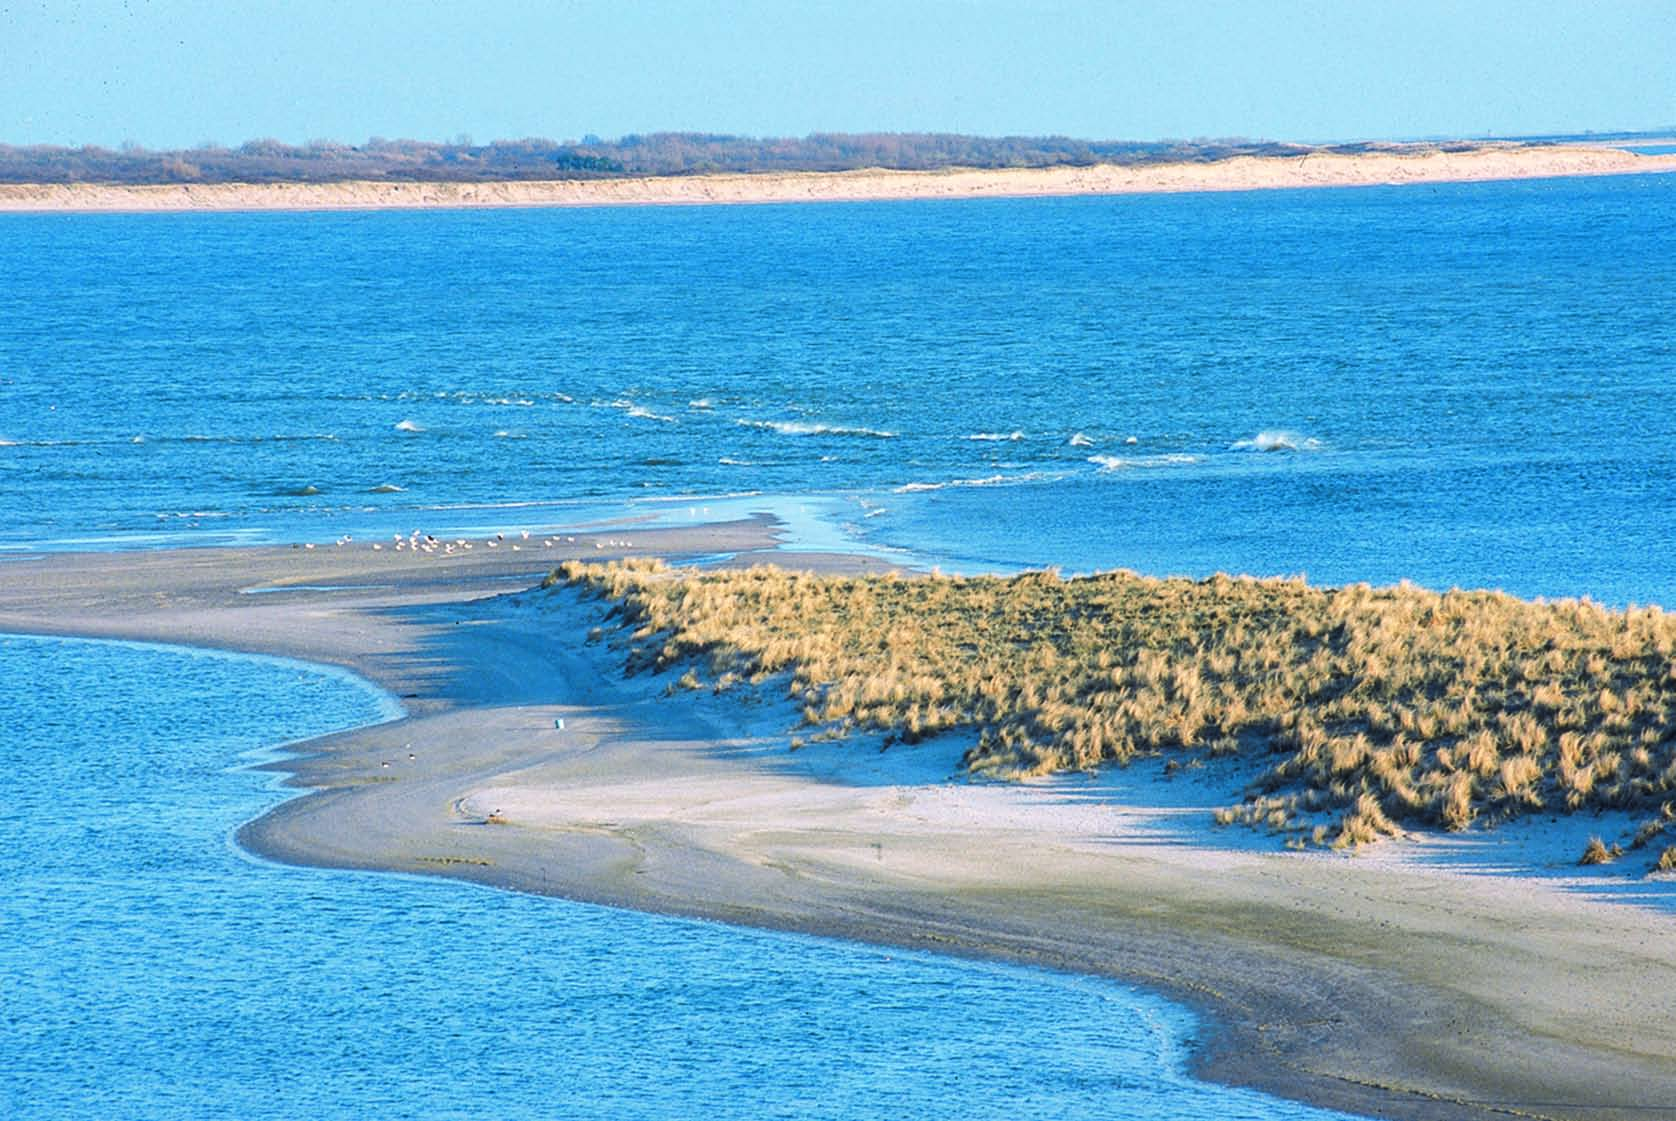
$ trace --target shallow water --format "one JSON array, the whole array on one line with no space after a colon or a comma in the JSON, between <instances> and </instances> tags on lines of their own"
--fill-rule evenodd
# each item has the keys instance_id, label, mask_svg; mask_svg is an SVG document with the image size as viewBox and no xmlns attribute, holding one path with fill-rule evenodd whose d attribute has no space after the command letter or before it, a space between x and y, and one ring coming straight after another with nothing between
<instances>
[{"instance_id":1,"label":"shallow water","mask_svg":"<svg viewBox=\"0 0 1676 1121\"><path fill-rule=\"evenodd\" d=\"M328 540L340 533L571 524L638 498L760 492L818 506L831 537L904 548L961 569L1046 564L1199 573L1221 570L1504 588L1519 593L1676 603L1676 174L1509 183L1166 196L778 206L362 213L0 216L0 343L0 545L131 547L186 541Z\"/></svg>"},{"instance_id":2,"label":"shallow water","mask_svg":"<svg viewBox=\"0 0 1676 1121\"><path fill-rule=\"evenodd\" d=\"M1181 1069L1195 1027L1188 1013L1154 996L1091 980L603 909L419 878L290 868L246 857L229 840L235 826L281 797L267 776L238 768L276 737L299 737L390 716L394 703L346 675L302 664L153 646L0 635L0 772L10 776L0 864L0 1114L8 1117L837 1118L1329 1118L1336 1115L1193 1081Z\"/></svg>"}]
</instances>

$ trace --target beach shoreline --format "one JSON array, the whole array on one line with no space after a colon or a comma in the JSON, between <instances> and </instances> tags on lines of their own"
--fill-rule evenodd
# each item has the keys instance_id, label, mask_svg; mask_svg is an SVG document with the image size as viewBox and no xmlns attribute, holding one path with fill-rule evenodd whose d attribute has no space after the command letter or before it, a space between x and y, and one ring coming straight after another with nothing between
<instances>
[{"instance_id":1,"label":"beach shoreline","mask_svg":"<svg viewBox=\"0 0 1676 1121\"><path fill-rule=\"evenodd\" d=\"M1368 1115L1419 1118L1676 1116L1676 1074L1676 951L1668 947L1669 915L1583 898L1511 875L1463 877L1377 861L1210 846L1178 805L1168 815L1129 800L1139 778L1018 785L952 783L950 745L876 752L857 742L786 752L786 713L719 697L663 698L663 679L619 680L609 650L581 643L597 606L530 588L567 556L716 556L855 568L880 567L863 559L774 554L775 526L759 518L713 526L635 532L631 548L582 533L560 547L488 548L442 557L353 548L186 549L146 553L37 555L9 564L0 596L0 631L154 640L295 657L349 668L401 699L406 718L314 740L271 768L305 791L240 829L239 841L260 854L295 863L435 874L615 906L1042 965L1138 983L1194 1005L1208 1028L1193 1065L1203 1077Z\"/></svg>"},{"instance_id":2,"label":"beach shoreline","mask_svg":"<svg viewBox=\"0 0 1676 1121\"><path fill-rule=\"evenodd\" d=\"M1457 151L1400 149L1352 154L1317 151L1294 157L1237 157L1213 162L1081 167L715 174L624 179L478 182L188 183L148 185L0 183L0 213L263 211L737 204L1081 196L1428 184L1667 172L1676 171L1676 155L1640 155L1612 147L1583 145L1523 146L1502 144Z\"/></svg>"}]
</instances>

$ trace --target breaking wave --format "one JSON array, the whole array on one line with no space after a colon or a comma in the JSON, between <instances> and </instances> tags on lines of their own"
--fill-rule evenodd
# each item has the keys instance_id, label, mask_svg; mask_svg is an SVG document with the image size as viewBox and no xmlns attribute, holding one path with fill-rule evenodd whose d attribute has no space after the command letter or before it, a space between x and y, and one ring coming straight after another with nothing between
<instances>
[{"instance_id":1,"label":"breaking wave","mask_svg":"<svg viewBox=\"0 0 1676 1121\"><path fill-rule=\"evenodd\" d=\"M946 489L1002 486L1040 481L1062 477L1048 472L1037 471L1014 475L998 474L977 478L955 479L939 482L911 482L894 488L894 493L902 494L937 491Z\"/></svg>"},{"instance_id":2,"label":"breaking wave","mask_svg":"<svg viewBox=\"0 0 1676 1121\"><path fill-rule=\"evenodd\" d=\"M1179 453L1124 457L1105 455L1088 456L1088 462L1096 465L1103 471L1114 471L1130 469L1162 468L1195 464L1203 461L1201 456Z\"/></svg>"},{"instance_id":3,"label":"breaking wave","mask_svg":"<svg viewBox=\"0 0 1676 1121\"><path fill-rule=\"evenodd\" d=\"M803 436L828 436L891 439L898 437L897 432L857 426L846 426L790 421L773 421L742 418L734 422L739 426L771 431L784 435Z\"/></svg>"},{"instance_id":4,"label":"breaking wave","mask_svg":"<svg viewBox=\"0 0 1676 1121\"><path fill-rule=\"evenodd\" d=\"M425 431L424 427L411 419L405 419L394 425L394 430L405 432L416 433Z\"/></svg>"},{"instance_id":5,"label":"breaking wave","mask_svg":"<svg viewBox=\"0 0 1676 1121\"><path fill-rule=\"evenodd\" d=\"M969 441L990 442L1015 442L1025 440L1025 434L1021 431L1015 430L1009 433L981 432L968 435L963 438Z\"/></svg>"},{"instance_id":6,"label":"breaking wave","mask_svg":"<svg viewBox=\"0 0 1676 1121\"><path fill-rule=\"evenodd\" d=\"M1266 452L1291 452L1319 450L1322 445L1318 439L1283 430L1263 430L1252 438L1239 440L1230 445L1231 450Z\"/></svg>"}]
</instances>

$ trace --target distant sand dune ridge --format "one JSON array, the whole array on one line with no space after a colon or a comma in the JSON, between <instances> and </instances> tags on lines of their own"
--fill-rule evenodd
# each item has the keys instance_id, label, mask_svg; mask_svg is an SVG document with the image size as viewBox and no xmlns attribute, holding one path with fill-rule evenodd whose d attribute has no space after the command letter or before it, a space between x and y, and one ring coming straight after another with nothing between
<instances>
[{"instance_id":1,"label":"distant sand dune ridge","mask_svg":"<svg viewBox=\"0 0 1676 1121\"><path fill-rule=\"evenodd\" d=\"M117 185L111 184L0 184L0 211L82 211L307 210L752 203L1131 194L1484 181L1676 171L1676 155L1642 155L1606 147L1497 145L1465 151L1403 148L1362 154L1315 152L1295 157L1238 157L1214 162L1163 164L1128 168L1108 165L1030 169L980 169L736 174L601 180L447 183L354 181L318 183Z\"/></svg>"}]
</instances>

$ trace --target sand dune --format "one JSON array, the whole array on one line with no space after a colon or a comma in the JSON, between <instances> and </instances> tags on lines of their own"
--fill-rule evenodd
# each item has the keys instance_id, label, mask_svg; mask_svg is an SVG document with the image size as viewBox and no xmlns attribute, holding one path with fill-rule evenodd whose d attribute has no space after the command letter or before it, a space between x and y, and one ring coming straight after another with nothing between
<instances>
[{"instance_id":1,"label":"sand dune","mask_svg":"<svg viewBox=\"0 0 1676 1121\"><path fill-rule=\"evenodd\" d=\"M183 184L136 186L89 184L0 184L0 211L304 210L750 203L1091 195L1357 186L1560 177L1676 171L1676 156L1642 156L1611 148L1583 146L1527 147L1504 145L1459 152L1397 150L1355 155L1321 153L1279 158L1240 157L1221 161L1147 166L906 172L878 170L832 173L740 174L585 181L470 183Z\"/></svg>"}]
</instances>

